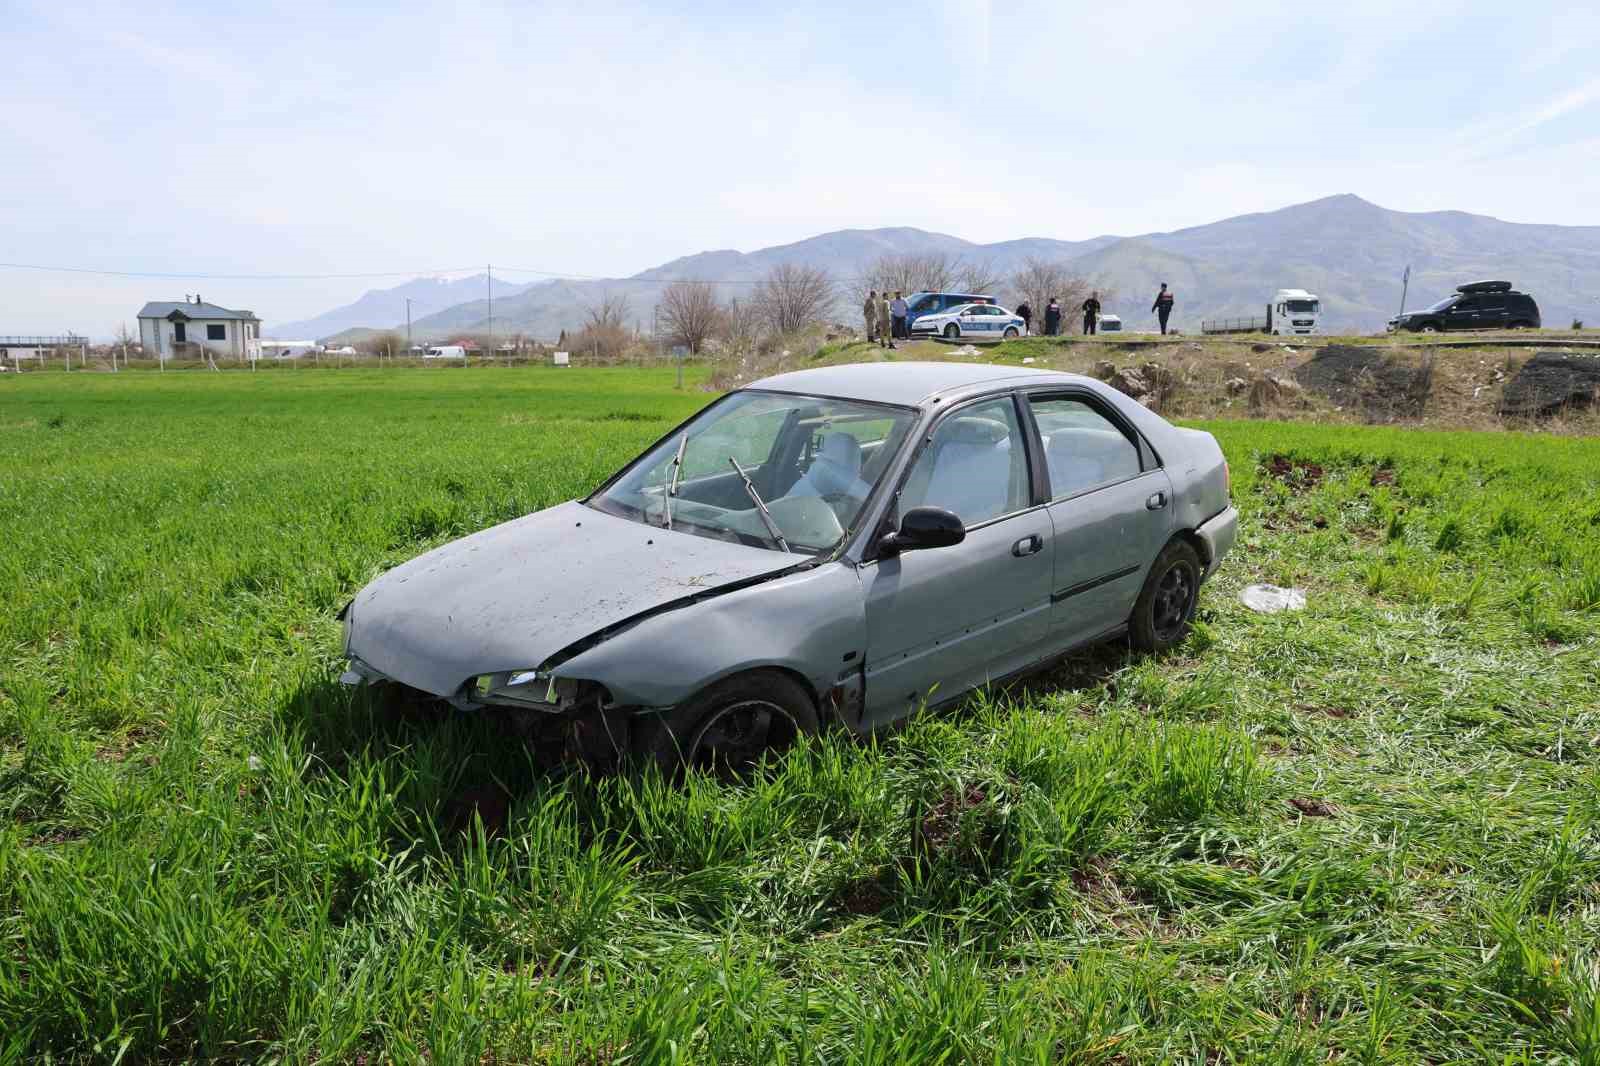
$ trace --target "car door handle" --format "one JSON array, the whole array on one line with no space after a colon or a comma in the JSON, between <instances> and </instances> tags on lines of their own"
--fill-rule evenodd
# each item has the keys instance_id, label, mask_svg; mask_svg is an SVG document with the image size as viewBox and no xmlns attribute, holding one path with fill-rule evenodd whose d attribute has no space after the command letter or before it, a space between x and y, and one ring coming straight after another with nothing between
<instances>
[{"instance_id":1,"label":"car door handle","mask_svg":"<svg viewBox=\"0 0 1600 1066\"><path fill-rule=\"evenodd\" d=\"M1167 502L1167 495L1163 492L1156 492L1148 497L1146 503L1147 510L1158 510L1164 507Z\"/></svg>"},{"instance_id":2,"label":"car door handle","mask_svg":"<svg viewBox=\"0 0 1600 1066\"><path fill-rule=\"evenodd\" d=\"M1012 545L1011 552L1015 557L1023 557L1037 553L1042 550L1044 544L1042 536L1036 534L1032 534L1018 540Z\"/></svg>"}]
</instances>

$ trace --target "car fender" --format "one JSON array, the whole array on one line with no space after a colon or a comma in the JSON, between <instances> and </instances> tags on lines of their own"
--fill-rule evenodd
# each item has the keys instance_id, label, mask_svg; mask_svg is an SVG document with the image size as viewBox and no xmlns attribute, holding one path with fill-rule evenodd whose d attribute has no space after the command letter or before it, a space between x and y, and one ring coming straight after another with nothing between
<instances>
[{"instance_id":1,"label":"car fender","mask_svg":"<svg viewBox=\"0 0 1600 1066\"><path fill-rule=\"evenodd\" d=\"M778 668L801 677L819 700L835 686L859 673L866 629L863 591L855 567L845 562L830 562L649 616L553 668L553 677L587 680L604 686L613 705L659 709L676 705L723 678L753 669Z\"/></svg>"}]
</instances>

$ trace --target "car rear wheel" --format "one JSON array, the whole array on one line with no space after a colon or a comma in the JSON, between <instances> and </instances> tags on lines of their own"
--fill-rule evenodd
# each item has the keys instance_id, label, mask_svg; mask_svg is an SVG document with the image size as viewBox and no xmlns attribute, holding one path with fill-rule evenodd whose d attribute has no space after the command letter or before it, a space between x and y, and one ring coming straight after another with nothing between
<instances>
[{"instance_id":1,"label":"car rear wheel","mask_svg":"<svg viewBox=\"0 0 1600 1066\"><path fill-rule=\"evenodd\" d=\"M1135 647L1145 652L1163 652L1177 645L1187 635L1197 602L1202 570L1198 554L1192 546L1183 540L1173 540L1163 549L1148 574L1129 621L1130 639Z\"/></svg>"},{"instance_id":2,"label":"car rear wheel","mask_svg":"<svg viewBox=\"0 0 1600 1066\"><path fill-rule=\"evenodd\" d=\"M818 728L817 712L809 695L797 681L776 671L754 671L721 681L677 707L645 720L635 732L636 749L643 763L654 762L671 777L690 769L702 770L730 780L748 774L766 757L779 755L803 735L814 734Z\"/></svg>"},{"instance_id":3,"label":"car rear wheel","mask_svg":"<svg viewBox=\"0 0 1600 1066\"><path fill-rule=\"evenodd\" d=\"M943 332L944 337L948 339L957 339L960 334L959 328L954 322L946 325Z\"/></svg>"},{"instance_id":4,"label":"car rear wheel","mask_svg":"<svg viewBox=\"0 0 1600 1066\"><path fill-rule=\"evenodd\" d=\"M1525 321L1519 320L1509 323L1507 329L1514 330L1529 329L1533 328L1532 323Z\"/></svg>"},{"instance_id":5,"label":"car rear wheel","mask_svg":"<svg viewBox=\"0 0 1600 1066\"><path fill-rule=\"evenodd\" d=\"M1015 339L1020 336L1018 329L1014 327L1008 327L1003 334L1004 339Z\"/></svg>"}]
</instances>

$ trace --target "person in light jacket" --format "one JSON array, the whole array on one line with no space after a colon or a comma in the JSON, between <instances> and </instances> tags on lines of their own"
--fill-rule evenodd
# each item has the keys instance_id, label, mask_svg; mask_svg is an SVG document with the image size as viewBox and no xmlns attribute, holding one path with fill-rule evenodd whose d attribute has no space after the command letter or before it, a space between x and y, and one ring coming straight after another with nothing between
<instances>
[{"instance_id":1,"label":"person in light jacket","mask_svg":"<svg viewBox=\"0 0 1600 1066\"><path fill-rule=\"evenodd\" d=\"M891 310L893 321L893 336L898 339L904 339L908 337L908 305L901 292L897 291L891 303Z\"/></svg>"}]
</instances>

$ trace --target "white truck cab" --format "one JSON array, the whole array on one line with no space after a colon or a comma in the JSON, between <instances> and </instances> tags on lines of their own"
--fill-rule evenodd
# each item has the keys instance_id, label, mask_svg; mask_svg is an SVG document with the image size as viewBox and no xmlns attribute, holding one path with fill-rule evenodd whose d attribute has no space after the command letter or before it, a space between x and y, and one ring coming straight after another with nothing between
<instances>
[{"instance_id":1,"label":"white truck cab","mask_svg":"<svg viewBox=\"0 0 1600 1066\"><path fill-rule=\"evenodd\" d=\"M1316 295L1303 289L1279 289L1274 297L1269 318L1269 332L1276 335L1312 335L1320 332L1320 300Z\"/></svg>"}]
</instances>

